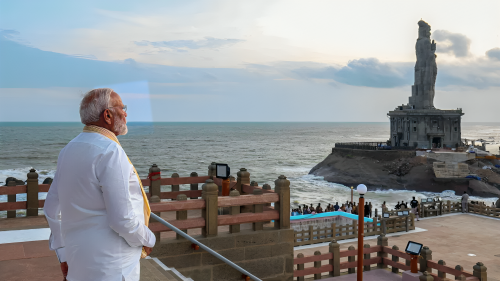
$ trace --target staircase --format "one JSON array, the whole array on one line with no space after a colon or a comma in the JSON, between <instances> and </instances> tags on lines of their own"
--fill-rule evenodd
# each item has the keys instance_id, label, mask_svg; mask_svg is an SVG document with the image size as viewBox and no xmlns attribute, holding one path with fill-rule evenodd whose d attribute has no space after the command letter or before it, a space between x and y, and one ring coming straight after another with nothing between
<instances>
[{"instance_id":1,"label":"staircase","mask_svg":"<svg viewBox=\"0 0 500 281\"><path fill-rule=\"evenodd\" d=\"M192 279L185 277L173 268L169 268L165 266L162 262L155 258L149 258L149 257L145 259L141 259L140 264L141 268L140 269L141 274L140 275L140 280L143 281L192 281Z\"/></svg>"}]
</instances>

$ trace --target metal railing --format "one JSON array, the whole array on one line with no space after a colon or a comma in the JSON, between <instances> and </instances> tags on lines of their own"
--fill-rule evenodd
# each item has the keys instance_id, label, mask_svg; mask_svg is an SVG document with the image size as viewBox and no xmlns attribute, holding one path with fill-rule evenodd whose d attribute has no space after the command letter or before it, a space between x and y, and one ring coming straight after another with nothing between
<instances>
[{"instance_id":1,"label":"metal railing","mask_svg":"<svg viewBox=\"0 0 500 281\"><path fill-rule=\"evenodd\" d=\"M249 277L255 281L263 281L239 266L224 257L203 244L169 223L164 220L157 215L152 212L150 216L173 231L191 242L197 245L201 248L214 256L230 266L244 275Z\"/></svg>"}]
</instances>

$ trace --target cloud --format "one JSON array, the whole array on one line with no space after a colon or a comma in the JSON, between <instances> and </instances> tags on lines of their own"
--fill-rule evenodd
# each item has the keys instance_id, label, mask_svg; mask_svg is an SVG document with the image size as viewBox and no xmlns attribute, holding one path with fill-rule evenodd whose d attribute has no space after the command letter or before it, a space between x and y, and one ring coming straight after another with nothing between
<instances>
[{"instance_id":1,"label":"cloud","mask_svg":"<svg viewBox=\"0 0 500 281\"><path fill-rule=\"evenodd\" d=\"M16 38L21 34L18 31L14 30L0 29L0 37L1 37L8 40L12 40Z\"/></svg>"},{"instance_id":2,"label":"cloud","mask_svg":"<svg viewBox=\"0 0 500 281\"><path fill-rule=\"evenodd\" d=\"M361 59L349 61L346 66L326 66L314 68L308 67L301 67L292 71L303 79L327 79L332 80L349 85L380 88L393 88L412 84L412 70L411 63L384 63L375 58L361 58Z\"/></svg>"},{"instance_id":3,"label":"cloud","mask_svg":"<svg viewBox=\"0 0 500 281\"><path fill-rule=\"evenodd\" d=\"M457 33L453 33L446 30L436 30L433 34L433 39L437 42L441 42L437 46L436 51L439 53L448 53L452 54L456 57L465 57L469 55L470 46L471 40L463 34Z\"/></svg>"},{"instance_id":4,"label":"cloud","mask_svg":"<svg viewBox=\"0 0 500 281\"><path fill-rule=\"evenodd\" d=\"M494 48L490 50L489 49L486 53L486 56L491 59L500 61L500 48Z\"/></svg>"},{"instance_id":5,"label":"cloud","mask_svg":"<svg viewBox=\"0 0 500 281\"><path fill-rule=\"evenodd\" d=\"M186 51L189 49L217 49L222 47L236 44L240 42L244 42L246 40L236 39L224 39L209 37L205 37L204 39L198 40L182 40L160 41L149 41L145 40L141 41L134 41L133 43L138 46L150 46L156 48L166 49L170 49L178 51Z\"/></svg>"}]
</instances>

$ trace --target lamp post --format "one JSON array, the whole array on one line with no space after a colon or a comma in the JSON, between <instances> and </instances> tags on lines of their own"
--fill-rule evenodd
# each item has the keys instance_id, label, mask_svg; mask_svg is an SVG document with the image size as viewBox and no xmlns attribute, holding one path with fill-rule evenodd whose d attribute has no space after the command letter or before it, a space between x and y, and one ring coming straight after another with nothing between
<instances>
[{"instance_id":1,"label":"lamp post","mask_svg":"<svg viewBox=\"0 0 500 281\"><path fill-rule=\"evenodd\" d=\"M351 186L351 205L353 202L353 186Z\"/></svg>"},{"instance_id":2,"label":"lamp post","mask_svg":"<svg viewBox=\"0 0 500 281\"><path fill-rule=\"evenodd\" d=\"M363 258L364 254L363 251L364 247L363 243L364 243L363 239L364 235L364 195L367 191L367 187L363 184L357 185L357 191L360 197L359 199L358 214L358 252L357 277L357 281L363 281Z\"/></svg>"}]
</instances>

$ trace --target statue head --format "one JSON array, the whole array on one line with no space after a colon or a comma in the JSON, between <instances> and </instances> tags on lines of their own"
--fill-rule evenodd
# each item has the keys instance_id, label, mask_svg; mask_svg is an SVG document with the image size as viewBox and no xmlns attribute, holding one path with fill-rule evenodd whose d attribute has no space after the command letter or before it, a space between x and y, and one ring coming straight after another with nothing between
<instances>
[{"instance_id":1,"label":"statue head","mask_svg":"<svg viewBox=\"0 0 500 281\"><path fill-rule=\"evenodd\" d=\"M419 39L422 38L430 38L431 32L430 33L431 28L429 24L422 20L421 19L418 23L419 27Z\"/></svg>"}]
</instances>

